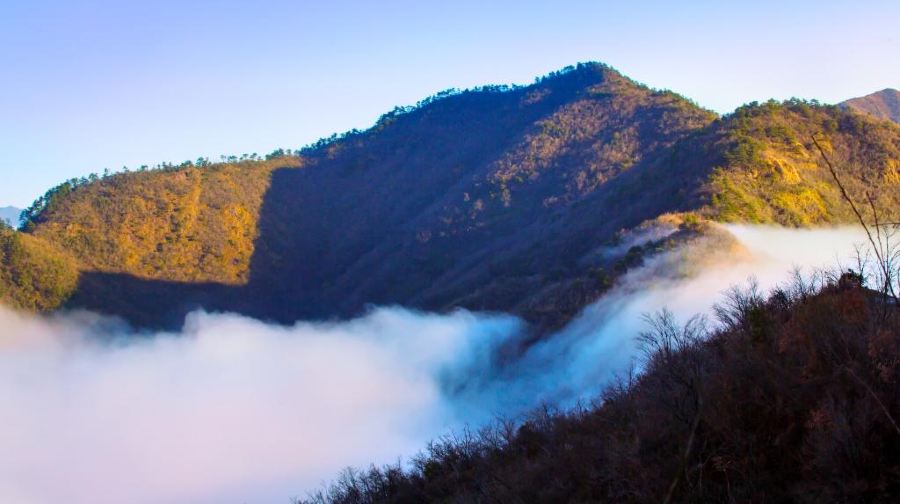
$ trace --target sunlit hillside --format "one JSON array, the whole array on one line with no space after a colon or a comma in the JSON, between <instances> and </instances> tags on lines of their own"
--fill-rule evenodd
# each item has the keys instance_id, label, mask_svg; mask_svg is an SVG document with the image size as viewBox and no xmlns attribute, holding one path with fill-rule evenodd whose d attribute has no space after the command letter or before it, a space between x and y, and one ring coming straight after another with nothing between
<instances>
[{"instance_id":1,"label":"sunlit hillside","mask_svg":"<svg viewBox=\"0 0 900 504\"><path fill-rule=\"evenodd\" d=\"M840 105L842 108L855 110L881 119L890 120L900 124L900 91L894 89L888 88L865 96L844 101Z\"/></svg>"}]
</instances>

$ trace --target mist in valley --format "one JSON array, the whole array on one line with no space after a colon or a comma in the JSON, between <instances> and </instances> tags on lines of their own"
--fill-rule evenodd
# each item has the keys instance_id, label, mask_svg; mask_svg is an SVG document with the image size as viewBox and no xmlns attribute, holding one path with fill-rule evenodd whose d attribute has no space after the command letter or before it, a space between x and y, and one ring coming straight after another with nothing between
<instances>
[{"instance_id":1,"label":"mist in valley","mask_svg":"<svg viewBox=\"0 0 900 504\"><path fill-rule=\"evenodd\" d=\"M139 333L113 320L83 311L40 318L0 309L0 453L0 502L143 503L283 502L319 487L345 467L389 463L415 455L431 439L465 428L476 428L498 417L518 418L542 404L565 408L594 398L613 377L640 363L637 336L643 328L642 315L668 307L682 323L695 314L710 314L713 303L732 285L746 285L751 277L765 291L790 280L791 271L798 267L809 274L817 268L855 268L855 249L865 238L856 228L806 230L745 226L722 227L731 238L713 242L698 241L688 247L652 257L562 329L498 366L498 354L524 336L524 324L512 316L461 311L438 315L391 307L376 308L363 317L349 321L279 326L232 314L192 313L179 333Z\"/></svg>"}]
</instances>

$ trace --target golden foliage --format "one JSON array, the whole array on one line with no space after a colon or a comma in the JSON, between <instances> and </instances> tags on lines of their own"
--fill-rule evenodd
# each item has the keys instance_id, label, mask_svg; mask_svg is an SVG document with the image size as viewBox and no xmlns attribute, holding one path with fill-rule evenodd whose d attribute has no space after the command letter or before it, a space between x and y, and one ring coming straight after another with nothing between
<instances>
[{"instance_id":1,"label":"golden foliage","mask_svg":"<svg viewBox=\"0 0 900 504\"><path fill-rule=\"evenodd\" d=\"M5 228L0 228L0 301L5 305L30 311L48 311L59 307L70 297L77 287L79 273L76 261L53 245L39 238Z\"/></svg>"},{"instance_id":2,"label":"golden foliage","mask_svg":"<svg viewBox=\"0 0 900 504\"><path fill-rule=\"evenodd\" d=\"M45 215L33 231L34 236L59 245L72 253L87 269L104 272L129 274L142 278L189 282L215 282L227 284L247 283L260 209L273 169L299 163L295 158L279 158L266 161L248 161L210 166L118 174L78 188Z\"/></svg>"},{"instance_id":3,"label":"golden foliage","mask_svg":"<svg viewBox=\"0 0 900 504\"><path fill-rule=\"evenodd\" d=\"M900 214L900 195L889 187L897 177L896 160L900 155L900 126L855 114L847 114L835 107L821 106L794 100L784 103L771 102L743 107L718 124L720 150L724 151L720 165L710 179L711 214L718 219L729 222L775 223L793 226L807 226L825 223L853 222L854 218L848 206L840 197L829 172L811 145L811 136L818 135L822 148L840 160L841 179L860 200L865 200L865 193L871 193L877 200L878 206L891 215Z\"/></svg>"}]
</instances>

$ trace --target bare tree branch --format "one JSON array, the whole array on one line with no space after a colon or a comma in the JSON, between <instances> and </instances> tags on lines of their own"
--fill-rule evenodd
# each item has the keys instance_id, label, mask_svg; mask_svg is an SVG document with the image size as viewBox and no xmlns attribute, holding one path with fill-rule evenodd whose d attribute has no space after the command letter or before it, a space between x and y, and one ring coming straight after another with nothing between
<instances>
[{"instance_id":1,"label":"bare tree branch","mask_svg":"<svg viewBox=\"0 0 900 504\"><path fill-rule=\"evenodd\" d=\"M898 298L893 286L893 276L890 258L885 255L880 229L882 225L878 221L878 216L875 207L874 200L869 193L866 194L873 211L874 215L877 238L872 233L871 226L867 224L861 212L841 181L833 164L818 141L815 134L811 138L828 168L831 175L839 189L844 200L849 204L859 223L863 228L873 249L876 259L884 277L884 292L897 300Z\"/></svg>"}]
</instances>

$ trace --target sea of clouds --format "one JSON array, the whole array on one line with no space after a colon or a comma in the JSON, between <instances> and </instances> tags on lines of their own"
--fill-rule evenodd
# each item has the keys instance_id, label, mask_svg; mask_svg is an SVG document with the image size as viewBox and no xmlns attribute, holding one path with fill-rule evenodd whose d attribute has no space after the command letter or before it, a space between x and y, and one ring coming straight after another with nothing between
<instances>
[{"instance_id":1,"label":"sea of clouds","mask_svg":"<svg viewBox=\"0 0 900 504\"><path fill-rule=\"evenodd\" d=\"M192 313L179 333L137 334L115 321L85 312L46 317L28 316L0 309L0 502L23 504L190 503L282 503L319 487L345 467L387 463L416 454L429 440L465 426L477 427L498 416L515 417L543 403L565 407L594 397L610 379L633 363L639 352L635 338L642 329L641 315L668 308L683 322L696 313L708 313L723 291L754 277L764 290L786 281L792 269L852 267L855 246L864 243L864 234L852 228L805 230L741 226L728 226L739 247L701 247L659 255L628 275L610 292L557 333L532 346L518 358L497 366L496 352L522 334L523 323L511 316L465 312L437 315L391 307L375 309L362 318L338 323L300 323L288 328L230 314Z\"/></svg>"}]
</instances>

